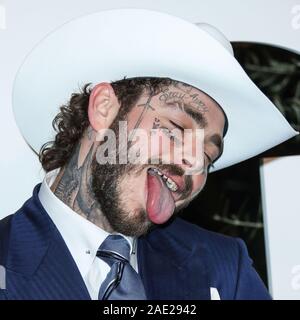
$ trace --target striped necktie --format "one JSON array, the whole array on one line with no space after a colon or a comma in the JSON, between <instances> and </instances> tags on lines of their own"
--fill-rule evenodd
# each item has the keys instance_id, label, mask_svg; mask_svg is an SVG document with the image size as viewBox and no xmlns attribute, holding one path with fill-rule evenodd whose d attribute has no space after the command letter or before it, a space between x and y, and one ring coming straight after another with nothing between
<instances>
[{"instance_id":1,"label":"striped necktie","mask_svg":"<svg viewBox=\"0 0 300 320\"><path fill-rule=\"evenodd\" d=\"M145 290L139 275L130 264L130 246L127 240L123 236L117 235L109 235L100 246L96 256L108 263L111 268L105 279L101 285L98 296L99 300L146 300Z\"/></svg>"}]
</instances>

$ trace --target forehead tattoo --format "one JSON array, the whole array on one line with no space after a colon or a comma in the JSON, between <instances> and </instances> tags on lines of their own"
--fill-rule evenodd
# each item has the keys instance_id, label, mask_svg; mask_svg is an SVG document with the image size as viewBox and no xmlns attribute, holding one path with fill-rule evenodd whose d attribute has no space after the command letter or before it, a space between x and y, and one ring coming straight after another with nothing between
<instances>
[{"instance_id":1,"label":"forehead tattoo","mask_svg":"<svg viewBox=\"0 0 300 320\"><path fill-rule=\"evenodd\" d=\"M136 106L143 109L142 110L135 124L133 129L132 134L133 135L136 128L138 128L147 111L149 110L153 111L157 110L151 105L151 101L154 95L158 95L158 99L163 102L165 106L179 108L187 114L194 120L195 120L200 127L203 128L206 126L206 120L204 116L204 112L208 112L208 108L197 93L193 93L193 87L183 83L176 81L169 87L163 87L158 94L153 93L155 92L150 92L146 102Z\"/></svg>"},{"instance_id":2,"label":"forehead tattoo","mask_svg":"<svg viewBox=\"0 0 300 320\"><path fill-rule=\"evenodd\" d=\"M159 100L164 102L167 103L171 103L173 102L179 104L179 105L183 110L185 106L189 105L193 108L201 113L203 113L208 112L208 108L205 104L201 99L198 93L192 93L192 88L185 90L184 91L185 87L182 88L178 87L180 88L175 87L174 89L170 88L165 88L159 96Z\"/></svg>"}]
</instances>

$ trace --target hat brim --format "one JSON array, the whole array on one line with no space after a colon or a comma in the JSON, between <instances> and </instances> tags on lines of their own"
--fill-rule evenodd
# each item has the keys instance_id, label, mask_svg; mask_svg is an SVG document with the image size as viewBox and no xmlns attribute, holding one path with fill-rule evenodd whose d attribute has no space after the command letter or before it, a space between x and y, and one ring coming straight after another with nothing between
<instances>
[{"instance_id":1,"label":"hat brim","mask_svg":"<svg viewBox=\"0 0 300 320\"><path fill-rule=\"evenodd\" d=\"M29 54L17 73L13 91L13 108L16 120L22 134L30 146L37 152L45 142L53 140L54 132L51 125L60 105L66 102L72 93L85 83L111 82L125 77L168 77L191 85L205 92L220 104L227 116L229 124L228 131L224 139L224 150L222 156L216 161L214 171L224 168L252 157L292 137L297 134L274 105L256 86L249 78L233 56L215 39L195 25L180 18L159 12L141 9L119 9L99 12L79 18L65 24L44 38Z\"/></svg>"}]
</instances>

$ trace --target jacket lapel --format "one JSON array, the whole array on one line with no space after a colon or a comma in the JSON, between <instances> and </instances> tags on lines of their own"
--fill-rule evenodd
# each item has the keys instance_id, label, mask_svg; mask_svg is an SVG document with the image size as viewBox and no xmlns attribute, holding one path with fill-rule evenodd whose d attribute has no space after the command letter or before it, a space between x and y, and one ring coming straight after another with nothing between
<instances>
[{"instance_id":1,"label":"jacket lapel","mask_svg":"<svg viewBox=\"0 0 300 320\"><path fill-rule=\"evenodd\" d=\"M210 300L210 293L209 278L207 273L206 260L206 248L200 244L195 243L187 245L184 240L180 236L180 224L171 222L171 224L165 227L154 230L145 237L139 238L138 245L138 266L148 299L153 299L158 300L162 299L171 300Z\"/></svg>"},{"instance_id":2,"label":"jacket lapel","mask_svg":"<svg viewBox=\"0 0 300 320\"><path fill-rule=\"evenodd\" d=\"M12 299L91 299L80 273L63 239L57 229L37 198L40 185L37 185L34 190L33 195L13 217L11 222L10 239L10 248L7 253L7 281L8 291Z\"/></svg>"}]
</instances>

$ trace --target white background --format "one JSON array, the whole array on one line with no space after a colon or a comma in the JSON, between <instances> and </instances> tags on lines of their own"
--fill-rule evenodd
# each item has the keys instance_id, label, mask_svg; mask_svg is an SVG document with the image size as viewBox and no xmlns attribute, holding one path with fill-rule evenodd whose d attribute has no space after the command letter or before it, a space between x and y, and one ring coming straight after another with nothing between
<instances>
[{"instance_id":1,"label":"white background","mask_svg":"<svg viewBox=\"0 0 300 320\"><path fill-rule=\"evenodd\" d=\"M42 179L43 174L36 156L22 138L15 123L11 105L12 88L15 75L24 58L38 41L58 26L73 18L100 10L125 7L146 8L167 12L184 18L192 22L208 22L219 28L232 41L253 41L274 44L300 51L300 1L287 0L283 1L277 0L262 1L256 0L249 1L229 0L225 1L209 0L192 0L186 1L162 0L158 1L134 0L121 1L117 0L104 1L98 0L0 0L0 116L1 121L0 130L0 180L0 218L12 213L20 207L27 198L31 196L33 186ZM272 279L275 284L271 286L275 298L285 298L286 292L275 289L282 284L276 274ZM293 221L284 219L286 229L289 230L289 223L299 225L300 219L296 220L297 216L293 216ZM269 250L277 250L276 236ZM32 125L39 120L32 118ZM291 243L292 248L296 248L294 243ZM295 252L290 252L296 256ZM268 262L273 263L272 259Z\"/></svg>"},{"instance_id":2,"label":"white background","mask_svg":"<svg viewBox=\"0 0 300 320\"><path fill-rule=\"evenodd\" d=\"M300 163L300 156L290 156L274 159L261 166L262 197L263 203L265 230L265 236L267 240L266 247L270 288L274 296L280 299L300 299L300 252L299 248L300 240L300 203L299 199Z\"/></svg>"}]
</instances>

